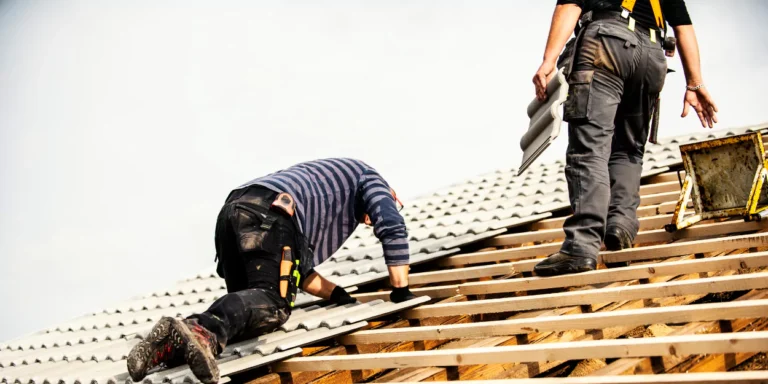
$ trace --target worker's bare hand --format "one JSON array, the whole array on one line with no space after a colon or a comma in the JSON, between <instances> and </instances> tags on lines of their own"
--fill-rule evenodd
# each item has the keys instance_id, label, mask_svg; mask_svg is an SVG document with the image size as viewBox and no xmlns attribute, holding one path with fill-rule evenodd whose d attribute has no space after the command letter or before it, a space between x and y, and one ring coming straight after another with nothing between
<instances>
[{"instance_id":1,"label":"worker's bare hand","mask_svg":"<svg viewBox=\"0 0 768 384\"><path fill-rule=\"evenodd\" d=\"M544 101L547 97L547 93L546 89L549 81L555 73L556 67L555 62L544 61L538 70L533 78L533 82L535 86L535 90L536 96L539 101Z\"/></svg>"},{"instance_id":2,"label":"worker's bare hand","mask_svg":"<svg viewBox=\"0 0 768 384\"><path fill-rule=\"evenodd\" d=\"M718 122L716 114L718 109L712 98L706 89L703 87L695 91L686 91L684 99L684 109L682 115L683 119L688 115L689 107L693 108L696 112L700 120L703 128L704 127L714 128L714 124Z\"/></svg>"}]
</instances>

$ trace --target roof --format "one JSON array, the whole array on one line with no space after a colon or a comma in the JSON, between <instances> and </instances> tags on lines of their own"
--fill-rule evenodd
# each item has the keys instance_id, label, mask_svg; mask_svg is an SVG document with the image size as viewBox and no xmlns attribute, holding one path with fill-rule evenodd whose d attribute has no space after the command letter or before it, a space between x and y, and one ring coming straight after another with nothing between
<instances>
[{"instance_id":1,"label":"roof","mask_svg":"<svg viewBox=\"0 0 768 384\"><path fill-rule=\"evenodd\" d=\"M386 301L386 294L365 292L370 284L387 276L380 246L369 228L361 226L334 256L316 269L336 283L350 288L364 303L340 307L330 306L311 296L303 295L298 302L300 307L280 330L252 340L228 346L220 359L223 378L304 353L301 347L341 336L380 323L371 321L393 313L423 319L420 314L435 314L443 308L433 301L455 298L460 291L471 289L455 284L456 280L483 278L509 274L508 264L487 264L513 260L517 273L531 270L533 263L528 258L538 256L556 243L535 245L531 248L517 240L535 238L549 241L557 237L557 227L568 210L568 194L561 162L544 165L533 165L518 177L515 169L504 169L470 179L408 203L403 211L408 226L413 264L426 272L413 274L412 285L425 285L413 291L429 295L396 305ZM93 383L126 382L125 360L128 352L161 316L183 316L203 311L216 299L226 292L224 282L215 273L212 266L210 270L180 281L166 290L148 293L140 297L0 345L0 381L7 383ZM754 127L701 133L665 139L659 145L647 145L643 174L646 185L644 205L658 207L658 203L676 200L676 192L663 189L671 185L670 167L680 167L679 144L738 134L766 127ZM195 379L185 366L152 374L147 379L154 382L178 382ZM504 248L504 252L468 252L480 245ZM509 235L510 228L524 228L537 231ZM523 287L519 285L493 294L507 295ZM446 272L437 270L442 267L465 266L459 270ZM521 300L497 305L528 305ZM289 359L282 368L290 369L290 362L302 360ZM511 244L522 250L506 250ZM495 313L482 309L478 314Z\"/></svg>"}]
</instances>

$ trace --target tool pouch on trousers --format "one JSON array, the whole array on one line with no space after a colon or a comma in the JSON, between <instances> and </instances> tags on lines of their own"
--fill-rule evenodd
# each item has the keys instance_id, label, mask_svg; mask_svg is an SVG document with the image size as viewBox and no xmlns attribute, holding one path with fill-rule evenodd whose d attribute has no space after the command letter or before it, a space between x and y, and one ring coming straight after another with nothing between
<instances>
[{"instance_id":1,"label":"tool pouch on trousers","mask_svg":"<svg viewBox=\"0 0 768 384\"><path fill-rule=\"evenodd\" d=\"M301 258L296 256L291 248L285 245L283 249L280 273L280 294L287 302L290 307L294 307L298 291L302 278L302 273L300 272L301 262Z\"/></svg>"},{"instance_id":2,"label":"tool pouch on trousers","mask_svg":"<svg viewBox=\"0 0 768 384\"><path fill-rule=\"evenodd\" d=\"M288 214L293 212L293 204L280 206L274 203L268 203L263 206L239 200L227 204L222 210L217 225L217 237L221 237L217 243L221 249L217 249L217 274L225 279L222 258L228 257L227 252L236 252L242 255L247 255L247 259L252 261L256 259L256 265L261 268L248 268L248 273L252 281L264 282L275 288L292 308L302 281L313 268L313 256L306 239L300 231L296 218Z\"/></svg>"},{"instance_id":3,"label":"tool pouch on trousers","mask_svg":"<svg viewBox=\"0 0 768 384\"><path fill-rule=\"evenodd\" d=\"M594 74L593 70L573 72L569 77L568 84L569 82L568 97L564 105L564 113L563 120L567 122L574 122L587 120L589 115L590 107L590 96L592 83Z\"/></svg>"}]
</instances>

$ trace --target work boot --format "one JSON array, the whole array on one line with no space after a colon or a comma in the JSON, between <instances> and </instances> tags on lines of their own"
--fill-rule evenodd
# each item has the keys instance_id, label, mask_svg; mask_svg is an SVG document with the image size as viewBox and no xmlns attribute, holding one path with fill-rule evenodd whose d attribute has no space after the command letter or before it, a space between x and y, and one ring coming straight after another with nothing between
<instances>
[{"instance_id":1,"label":"work boot","mask_svg":"<svg viewBox=\"0 0 768 384\"><path fill-rule=\"evenodd\" d=\"M215 356L219 355L219 350L216 336L198 323L195 319L183 321L187 332L184 336L187 342L187 348L185 358L196 378L205 384L216 384L219 380L219 371Z\"/></svg>"},{"instance_id":2,"label":"work boot","mask_svg":"<svg viewBox=\"0 0 768 384\"><path fill-rule=\"evenodd\" d=\"M553 276L591 271L596 269L596 261L591 258L572 256L559 252L548 257L534 266L534 272L540 276Z\"/></svg>"},{"instance_id":3,"label":"work boot","mask_svg":"<svg viewBox=\"0 0 768 384\"><path fill-rule=\"evenodd\" d=\"M218 382L219 372L214 356L218 354L216 336L192 320L181 320L169 317L163 317L153 328L144 340L135 346L128 355L127 364L129 374L135 383L142 380L150 369L159 366L171 368L187 363L197 378L204 383L211 384Z\"/></svg>"},{"instance_id":4,"label":"work boot","mask_svg":"<svg viewBox=\"0 0 768 384\"><path fill-rule=\"evenodd\" d=\"M619 227L608 227L605 234L604 243L607 250L612 251L618 251L623 249L632 248L633 242L630 236L626 231Z\"/></svg>"}]
</instances>

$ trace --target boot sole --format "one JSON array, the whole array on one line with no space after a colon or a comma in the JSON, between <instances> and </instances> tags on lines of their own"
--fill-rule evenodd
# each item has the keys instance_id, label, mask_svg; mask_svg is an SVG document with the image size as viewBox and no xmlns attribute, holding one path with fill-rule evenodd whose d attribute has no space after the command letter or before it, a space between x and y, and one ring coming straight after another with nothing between
<instances>
[{"instance_id":1,"label":"boot sole","mask_svg":"<svg viewBox=\"0 0 768 384\"><path fill-rule=\"evenodd\" d=\"M135 383L141 380L146 376L149 365L154 354L157 349L169 336L172 325L172 318L168 317L163 317L151 330L145 338L132 348L127 359L127 367L129 374Z\"/></svg>"},{"instance_id":2,"label":"boot sole","mask_svg":"<svg viewBox=\"0 0 768 384\"><path fill-rule=\"evenodd\" d=\"M191 330L181 321L177 319L173 319L173 326L187 345L187 350L185 355L186 361L196 378L205 384L216 384L219 380L219 371L217 363L214 357L209 349L202 346L194 336Z\"/></svg>"}]
</instances>

